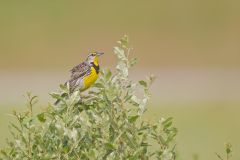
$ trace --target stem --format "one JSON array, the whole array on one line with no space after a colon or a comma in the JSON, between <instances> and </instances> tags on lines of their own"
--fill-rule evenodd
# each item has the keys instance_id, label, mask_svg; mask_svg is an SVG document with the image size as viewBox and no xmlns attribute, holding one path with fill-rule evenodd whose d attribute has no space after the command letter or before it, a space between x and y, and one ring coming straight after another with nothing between
<instances>
[{"instance_id":1,"label":"stem","mask_svg":"<svg viewBox=\"0 0 240 160\"><path fill-rule=\"evenodd\" d=\"M221 160L225 160L217 153L215 153L217 157Z\"/></svg>"},{"instance_id":2,"label":"stem","mask_svg":"<svg viewBox=\"0 0 240 160\"><path fill-rule=\"evenodd\" d=\"M130 52L131 48L127 48L127 59L129 59Z\"/></svg>"},{"instance_id":3,"label":"stem","mask_svg":"<svg viewBox=\"0 0 240 160\"><path fill-rule=\"evenodd\" d=\"M32 158L32 154L31 141L31 133L32 132L28 131L28 148L29 160L33 159Z\"/></svg>"},{"instance_id":4,"label":"stem","mask_svg":"<svg viewBox=\"0 0 240 160\"><path fill-rule=\"evenodd\" d=\"M29 121L28 136L28 154L29 160L33 159L32 158L32 154L31 141L31 121L33 117L33 103L32 103L35 97L30 97L29 95L29 100L30 98L29 103L29 108L30 116L31 120Z\"/></svg>"}]
</instances>

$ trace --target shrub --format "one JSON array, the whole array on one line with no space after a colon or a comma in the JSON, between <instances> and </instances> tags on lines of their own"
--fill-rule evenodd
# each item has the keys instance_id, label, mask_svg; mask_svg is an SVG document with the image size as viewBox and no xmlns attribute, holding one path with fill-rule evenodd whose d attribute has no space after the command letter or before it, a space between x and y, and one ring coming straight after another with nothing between
<instances>
[{"instance_id":1,"label":"shrub","mask_svg":"<svg viewBox=\"0 0 240 160\"><path fill-rule=\"evenodd\" d=\"M13 140L7 142L7 147L1 151L1 159L17 159L21 160L30 159L38 159L45 160L49 159L88 160L102 159L109 160L115 159L144 160L150 159L169 160L175 159L175 147L173 140L177 132L176 128L172 127L172 118L162 119L155 123L145 122L143 116L146 111L146 105L150 98L149 87L155 78L151 76L144 81L132 82L129 78L129 69L136 63L136 59L129 59L129 54L131 51L128 41L128 37L125 36L118 42L120 46L114 47L114 52L118 59L116 69L114 72L107 69L102 70L99 79L89 91L87 95L82 95L77 91L70 96L68 86L60 85L60 92L51 94L52 98L61 101L56 105L49 104L46 110L36 114L33 113L33 107L37 98L28 93L28 111L20 113L14 112L13 114L19 123L11 123L11 132ZM61 97L64 93L66 98Z\"/></svg>"}]
</instances>

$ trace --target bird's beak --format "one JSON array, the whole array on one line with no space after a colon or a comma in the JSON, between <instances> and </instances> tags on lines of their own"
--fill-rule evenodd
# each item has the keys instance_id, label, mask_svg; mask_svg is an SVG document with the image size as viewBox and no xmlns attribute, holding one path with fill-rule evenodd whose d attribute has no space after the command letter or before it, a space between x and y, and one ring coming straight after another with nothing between
<instances>
[{"instance_id":1,"label":"bird's beak","mask_svg":"<svg viewBox=\"0 0 240 160\"><path fill-rule=\"evenodd\" d=\"M97 56L100 56L104 54L103 52L97 52Z\"/></svg>"}]
</instances>

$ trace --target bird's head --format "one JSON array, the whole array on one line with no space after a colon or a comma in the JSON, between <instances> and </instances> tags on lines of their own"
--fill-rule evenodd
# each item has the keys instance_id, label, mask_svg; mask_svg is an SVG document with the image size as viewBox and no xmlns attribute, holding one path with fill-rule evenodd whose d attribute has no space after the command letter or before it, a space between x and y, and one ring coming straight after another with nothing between
<instances>
[{"instance_id":1,"label":"bird's head","mask_svg":"<svg viewBox=\"0 0 240 160\"><path fill-rule=\"evenodd\" d=\"M90 64L92 64L92 63L97 66L99 65L98 61L99 57L100 56L104 54L103 52L93 52L89 53L89 54L86 61Z\"/></svg>"}]
</instances>

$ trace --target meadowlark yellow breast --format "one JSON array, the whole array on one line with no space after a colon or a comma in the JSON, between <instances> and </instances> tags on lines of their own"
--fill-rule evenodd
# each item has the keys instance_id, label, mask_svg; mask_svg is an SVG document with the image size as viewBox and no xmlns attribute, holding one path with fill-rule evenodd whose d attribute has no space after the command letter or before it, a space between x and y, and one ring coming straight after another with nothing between
<instances>
[{"instance_id":1,"label":"meadowlark yellow breast","mask_svg":"<svg viewBox=\"0 0 240 160\"><path fill-rule=\"evenodd\" d=\"M74 67L73 68L71 71L71 75L70 79L65 83L68 83L69 84L70 90L71 93L77 90L83 91L87 89L98 79L99 69L100 69L99 64L99 56L103 55L103 53L97 52L94 52L90 53L85 61Z\"/></svg>"}]
</instances>

